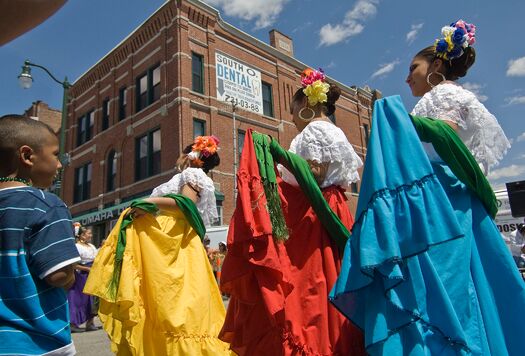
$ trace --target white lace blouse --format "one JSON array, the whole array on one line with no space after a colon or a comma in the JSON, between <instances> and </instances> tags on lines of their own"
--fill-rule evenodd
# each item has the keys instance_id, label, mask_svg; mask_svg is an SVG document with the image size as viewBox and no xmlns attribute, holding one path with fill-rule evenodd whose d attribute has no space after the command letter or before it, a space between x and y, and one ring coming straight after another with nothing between
<instances>
[{"instance_id":1,"label":"white lace blouse","mask_svg":"<svg viewBox=\"0 0 525 356\"><path fill-rule=\"evenodd\" d=\"M348 187L353 183L359 180L358 170L363 164L361 159L355 152L352 146L341 129L330 122L324 121L313 121L306 126L292 141L289 150L305 159L319 163L329 163L327 173L320 187L323 188L333 185L337 185L343 187ZM297 186L298 184L293 175L283 166L279 165L278 168L284 181L290 184Z\"/></svg>"},{"instance_id":2,"label":"white lace blouse","mask_svg":"<svg viewBox=\"0 0 525 356\"><path fill-rule=\"evenodd\" d=\"M80 262L81 264L85 264L93 262L98 252L97 248L92 244L90 243L86 245L87 244L80 243L76 243L76 247L80 256L81 260Z\"/></svg>"},{"instance_id":3,"label":"white lace blouse","mask_svg":"<svg viewBox=\"0 0 525 356\"><path fill-rule=\"evenodd\" d=\"M483 172L487 175L490 169L499 163L510 146L510 142L505 135L497 120L476 97L473 93L454 83L447 82L436 86L422 97L414 108L412 114L416 115L454 122L459 126L458 135L473 154ZM431 144L423 143L431 161L442 161L433 148Z\"/></svg>"},{"instance_id":4,"label":"white lace blouse","mask_svg":"<svg viewBox=\"0 0 525 356\"><path fill-rule=\"evenodd\" d=\"M155 188L152 192L151 197L160 197L169 194L180 194L184 185L188 184L199 191L200 196L197 201L196 205L205 225L210 226L218 217L216 204L215 189L213 182L201 168L185 168L184 171L176 175L169 181Z\"/></svg>"}]
</instances>

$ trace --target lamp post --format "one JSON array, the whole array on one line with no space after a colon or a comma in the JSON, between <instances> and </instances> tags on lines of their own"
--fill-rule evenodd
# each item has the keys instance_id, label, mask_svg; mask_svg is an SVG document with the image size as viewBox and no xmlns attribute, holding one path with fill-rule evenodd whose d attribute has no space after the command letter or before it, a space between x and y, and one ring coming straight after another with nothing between
<instances>
[{"instance_id":1,"label":"lamp post","mask_svg":"<svg viewBox=\"0 0 525 356\"><path fill-rule=\"evenodd\" d=\"M231 102L232 109L233 127L233 149L234 159L233 161L234 173L233 177L234 181L234 206L236 205L237 195L237 176L236 178L238 165L237 142L236 119L236 111L237 103L236 101L233 97L230 102Z\"/></svg>"},{"instance_id":2,"label":"lamp post","mask_svg":"<svg viewBox=\"0 0 525 356\"><path fill-rule=\"evenodd\" d=\"M64 167L68 162L65 152L65 131L67 112L68 91L71 86L66 76L62 82L55 77L48 69L43 66L33 63L28 60L25 60L21 73L18 77L20 85L23 89L29 89L32 85L33 79L31 73L31 67L36 67L43 70L57 83L63 87L63 95L62 108L61 121L59 145L59 157ZM55 194L61 197L61 189L63 169L59 173L55 187Z\"/></svg>"}]
</instances>

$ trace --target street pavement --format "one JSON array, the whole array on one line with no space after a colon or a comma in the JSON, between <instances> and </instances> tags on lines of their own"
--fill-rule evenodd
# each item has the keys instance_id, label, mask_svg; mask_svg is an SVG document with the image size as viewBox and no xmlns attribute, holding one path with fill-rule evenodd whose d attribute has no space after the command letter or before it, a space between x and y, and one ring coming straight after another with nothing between
<instances>
[{"instance_id":1,"label":"street pavement","mask_svg":"<svg viewBox=\"0 0 525 356\"><path fill-rule=\"evenodd\" d=\"M110 356L114 354L110 350L110 343L106 333L102 328L100 330L88 332L74 333L72 335L73 339L77 352L77 356L90 356L94 355L99 356ZM98 318L95 318L95 326L102 326ZM228 306L229 299L223 298L226 309Z\"/></svg>"},{"instance_id":2,"label":"street pavement","mask_svg":"<svg viewBox=\"0 0 525 356\"><path fill-rule=\"evenodd\" d=\"M99 329L101 330L87 332L77 333L73 333L72 335L77 352L77 355L82 356L89 356L93 355L100 356L110 356L114 354L110 350L110 343L106 333L103 329ZM101 324L97 317L95 320L95 325L101 326Z\"/></svg>"}]
</instances>

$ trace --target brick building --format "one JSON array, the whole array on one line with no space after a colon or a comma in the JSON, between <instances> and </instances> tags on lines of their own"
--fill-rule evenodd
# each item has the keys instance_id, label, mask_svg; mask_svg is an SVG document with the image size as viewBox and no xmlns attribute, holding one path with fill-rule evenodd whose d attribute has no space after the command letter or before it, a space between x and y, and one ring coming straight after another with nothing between
<instances>
[{"instance_id":1,"label":"brick building","mask_svg":"<svg viewBox=\"0 0 525 356\"><path fill-rule=\"evenodd\" d=\"M48 104L39 100L32 103L31 107L30 107L24 112L24 116L31 118L36 119L45 123L49 125L53 130L58 135L60 131L61 123L62 112L56 109L50 108Z\"/></svg>"},{"instance_id":2,"label":"brick building","mask_svg":"<svg viewBox=\"0 0 525 356\"><path fill-rule=\"evenodd\" d=\"M234 209L234 151L241 152L245 131L249 128L277 137L285 148L297 132L291 120L289 104L291 97L300 84L300 72L308 66L293 58L293 40L275 30L270 32L270 45L245 33L222 20L217 10L197 0L167 1L139 27L75 81L70 91L71 99L68 108L66 150L71 155L71 164L65 169L63 197L70 207L75 220L94 226L96 239L106 234L121 210L132 199L148 195L154 187L170 179L174 173L175 162L182 149L198 135L217 135L221 140L221 165L209 174L216 183L218 203L222 217L218 225L227 225ZM330 78L343 89L334 119L346 134L358 153L364 158L370 124L371 106L375 92L367 88L348 87ZM349 194L351 207L354 211L358 187L354 186ZM232 105L224 101L231 99L228 90L234 90L237 103L234 115Z\"/></svg>"}]
</instances>

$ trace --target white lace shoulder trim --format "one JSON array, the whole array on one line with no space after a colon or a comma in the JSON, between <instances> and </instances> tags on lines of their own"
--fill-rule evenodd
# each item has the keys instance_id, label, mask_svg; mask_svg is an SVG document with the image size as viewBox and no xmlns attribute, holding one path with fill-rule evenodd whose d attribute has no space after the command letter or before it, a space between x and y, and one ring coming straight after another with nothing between
<instances>
[{"instance_id":1,"label":"white lace shoulder trim","mask_svg":"<svg viewBox=\"0 0 525 356\"><path fill-rule=\"evenodd\" d=\"M153 197L159 197L168 194L180 194L184 185L188 184L199 191L200 196L197 201L196 205L206 226L210 226L218 217L217 209L216 205L215 188L212 180L206 175L202 169L198 168L188 168L176 175L169 181L160 185L154 189L151 195Z\"/></svg>"},{"instance_id":2,"label":"white lace shoulder trim","mask_svg":"<svg viewBox=\"0 0 525 356\"><path fill-rule=\"evenodd\" d=\"M326 177L321 186L323 188L332 185L336 185L347 187L359 180L358 170L363 164L361 159L356 153L343 131L332 123L324 121L314 121L306 126L293 140L290 147L290 151L295 153L305 159L321 163L329 162L329 166Z\"/></svg>"},{"instance_id":3,"label":"white lace shoulder trim","mask_svg":"<svg viewBox=\"0 0 525 356\"><path fill-rule=\"evenodd\" d=\"M214 187L213 182L206 174L202 169L198 168L191 168L191 167L184 170L181 174L181 185L189 184L196 189L200 191L205 190L210 190L214 191Z\"/></svg>"},{"instance_id":4,"label":"white lace shoulder trim","mask_svg":"<svg viewBox=\"0 0 525 356\"><path fill-rule=\"evenodd\" d=\"M464 119L465 115L464 112L465 108L461 104L464 100L464 92L467 91L458 85L450 83L445 83L436 86L422 97L415 106L412 113L417 116L423 116L437 119L450 121L458 124L461 128L466 129L467 125Z\"/></svg>"},{"instance_id":5,"label":"white lace shoulder trim","mask_svg":"<svg viewBox=\"0 0 525 356\"><path fill-rule=\"evenodd\" d=\"M476 97L472 92L452 83L445 83L437 86L423 96L414 108L412 113L416 115L451 121L459 125L458 134L480 165L485 174L501 160L511 145L497 120Z\"/></svg>"}]
</instances>

